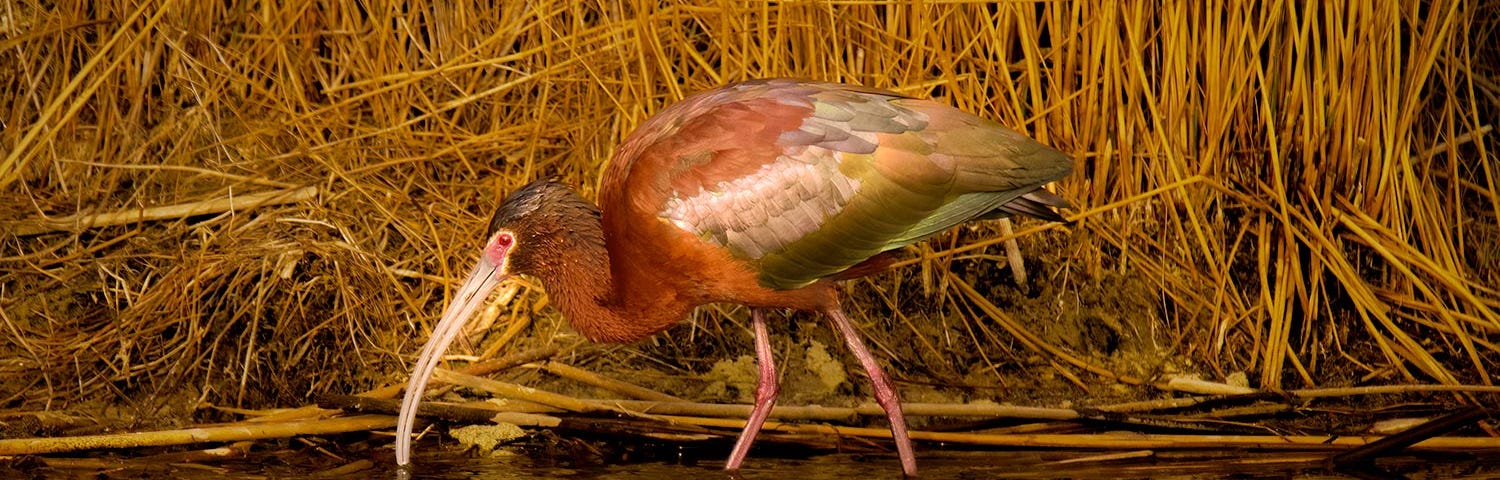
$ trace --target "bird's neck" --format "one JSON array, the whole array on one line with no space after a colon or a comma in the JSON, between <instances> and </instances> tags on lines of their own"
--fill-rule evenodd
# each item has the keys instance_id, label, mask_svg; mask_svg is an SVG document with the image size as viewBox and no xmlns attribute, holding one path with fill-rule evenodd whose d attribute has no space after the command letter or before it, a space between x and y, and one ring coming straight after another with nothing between
<instances>
[{"instance_id":1,"label":"bird's neck","mask_svg":"<svg viewBox=\"0 0 1500 480\"><path fill-rule=\"evenodd\" d=\"M595 216L589 216L555 232L551 241L559 242L554 251L563 253L533 266L531 275L541 280L551 299L575 329L592 341L624 343L643 339L670 327L683 319L693 306L674 301L677 297L662 284L642 277L640 268L631 261L628 253L613 253L624 257L612 258L611 249L607 248L600 220Z\"/></svg>"}]
</instances>

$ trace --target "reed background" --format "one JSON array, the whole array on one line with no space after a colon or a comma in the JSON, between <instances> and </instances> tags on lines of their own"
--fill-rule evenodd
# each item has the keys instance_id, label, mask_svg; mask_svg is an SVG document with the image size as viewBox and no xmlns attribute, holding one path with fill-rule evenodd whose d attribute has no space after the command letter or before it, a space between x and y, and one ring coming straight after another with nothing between
<instances>
[{"instance_id":1,"label":"reed background","mask_svg":"<svg viewBox=\"0 0 1500 480\"><path fill-rule=\"evenodd\" d=\"M1137 384L1142 395L1174 373L1246 381L1261 388L1418 382L1492 384L1500 331L1500 177L1493 124L1500 109L1495 2L1359 2L1345 9L1295 2L723 2L704 4L629 1L433 2L6 1L0 7L0 408L16 411L122 409L142 418L167 419L203 404L292 407L322 392L347 393L405 380L413 356L476 250L498 196L535 177L557 176L591 196L613 145L652 113L694 91L748 78L791 76L876 86L942 101L1002 122L1075 156L1078 170L1055 189L1078 206L1068 227L1020 223L1034 284L1013 286L994 248L951 251L1000 237L992 224L963 228L910 250L903 268L851 284L850 307L906 391L961 392L957 400L1010 395L1038 376L1062 380L1054 396L1083 401ZM643 381L706 374L718 360L751 353L742 310L716 305L662 336L633 346L583 346L569 354L594 368L650 369ZM523 283L516 297L454 353L490 354L536 343L571 344L573 336L535 285ZM837 343L812 317L792 316L781 329L783 355ZM207 202L269 192L269 203L214 210Z\"/></svg>"}]
</instances>

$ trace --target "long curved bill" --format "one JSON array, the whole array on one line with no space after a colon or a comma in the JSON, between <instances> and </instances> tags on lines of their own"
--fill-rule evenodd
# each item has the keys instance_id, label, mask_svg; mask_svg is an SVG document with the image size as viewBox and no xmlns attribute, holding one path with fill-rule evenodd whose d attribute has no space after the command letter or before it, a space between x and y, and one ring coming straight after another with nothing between
<instances>
[{"instance_id":1,"label":"long curved bill","mask_svg":"<svg viewBox=\"0 0 1500 480\"><path fill-rule=\"evenodd\" d=\"M434 329L420 354L406 388L398 418L396 441L396 454L397 464L403 466L410 464L411 435L418 405L428 382L443 354L478 307L482 305L488 295L507 275L502 274L502 270L482 255L479 261L460 288Z\"/></svg>"}]
</instances>

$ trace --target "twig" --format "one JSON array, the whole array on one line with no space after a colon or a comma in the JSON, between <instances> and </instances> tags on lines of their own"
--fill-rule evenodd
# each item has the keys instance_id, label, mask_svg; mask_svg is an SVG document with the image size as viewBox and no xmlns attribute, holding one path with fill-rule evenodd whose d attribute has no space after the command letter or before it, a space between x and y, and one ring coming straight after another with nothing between
<instances>
[{"instance_id":1,"label":"twig","mask_svg":"<svg viewBox=\"0 0 1500 480\"><path fill-rule=\"evenodd\" d=\"M1121 413L1132 412L1142 412L1196 407L1214 403L1230 403L1257 400L1278 400L1284 403L1310 399L1390 394L1453 392L1482 393L1500 393L1500 386L1469 385L1408 384L1356 387L1319 388L1292 390L1283 392L1269 391L1254 391L1242 394L1184 397L1122 403L1092 407L1092 410Z\"/></svg>"},{"instance_id":2,"label":"twig","mask_svg":"<svg viewBox=\"0 0 1500 480\"><path fill-rule=\"evenodd\" d=\"M548 345L499 358L467 366L457 371L465 374L478 376L490 374L517 366L550 358L557 355L560 350L557 346ZM372 398L395 398L404 388L406 384L402 383L374 389L360 394L360 396Z\"/></svg>"},{"instance_id":3,"label":"twig","mask_svg":"<svg viewBox=\"0 0 1500 480\"><path fill-rule=\"evenodd\" d=\"M590 417L573 415L546 415L509 411L506 407L490 404L479 404L475 406L465 406L425 403L419 407L419 415L426 417L435 417L459 423L481 424L486 423L509 423L524 427L542 428L610 435L640 435L663 439L666 434L677 440L692 439L683 435L720 437L724 434L700 428L688 423L674 425L657 420L643 419ZM340 395L327 395L319 398L319 405L363 412L393 412L399 409L399 401Z\"/></svg>"},{"instance_id":4,"label":"twig","mask_svg":"<svg viewBox=\"0 0 1500 480\"><path fill-rule=\"evenodd\" d=\"M318 408L315 404L296 408L264 410L254 410L215 406L211 407L216 410L248 417L242 421L246 422L279 422L323 418L329 416L331 412L326 409Z\"/></svg>"},{"instance_id":5,"label":"twig","mask_svg":"<svg viewBox=\"0 0 1500 480\"><path fill-rule=\"evenodd\" d=\"M311 477L318 478L349 478L353 477L355 473L369 470L375 468L375 464L371 460L365 459L361 459L340 466L314 473Z\"/></svg>"},{"instance_id":6,"label":"twig","mask_svg":"<svg viewBox=\"0 0 1500 480\"><path fill-rule=\"evenodd\" d=\"M77 214L63 217L7 222L2 230L8 230L19 236L29 236L59 231L79 231L91 228L187 217L251 209L265 206L301 202L315 198L318 193L317 187L310 186L295 189L279 190L232 196L189 203L94 214Z\"/></svg>"},{"instance_id":7,"label":"twig","mask_svg":"<svg viewBox=\"0 0 1500 480\"><path fill-rule=\"evenodd\" d=\"M1186 377L1172 377L1162 386L1165 390L1208 395L1239 395L1256 393L1256 389Z\"/></svg>"},{"instance_id":8,"label":"twig","mask_svg":"<svg viewBox=\"0 0 1500 480\"><path fill-rule=\"evenodd\" d=\"M1085 463L1096 463L1130 459L1147 458L1154 456L1155 452L1148 450L1131 451L1073 458L1057 461L1051 463L1057 465L1063 465Z\"/></svg>"},{"instance_id":9,"label":"twig","mask_svg":"<svg viewBox=\"0 0 1500 480\"><path fill-rule=\"evenodd\" d=\"M1078 419L1082 416L1075 410L1034 407L1023 407L992 404L958 404L902 403L903 413L908 416L975 417L1056 420ZM600 403L608 403L618 408L650 415L687 415L711 417L746 418L753 406L744 404L711 404L684 402L653 402L618 400L593 400ZM856 407L798 406L775 406L770 414L771 418L786 420L829 421L847 421L860 416L883 417L887 414L875 404L866 404Z\"/></svg>"},{"instance_id":10,"label":"twig","mask_svg":"<svg viewBox=\"0 0 1500 480\"><path fill-rule=\"evenodd\" d=\"M663 402L685 402L686 400L660 392L622 381L606 377L569 365L553 361L540 364L540 368L555 375L597 387L636 399Z\"/></svg>"},{"instance_id":11,"label":"twig","mask_svg":"<svg viewBox=\"0 0 1500 480\"><path fill-rule=\"evenodd\" d=\"M677 441L693 441L724 437L726 433L708 429L686 422L664 422L645 419L611 418L569 417L564 416L556 427L559 431L584 432L600 435L616 436L628 435Z\"/></svg>"},{"instance_id":12,"label":"twig","mask_svg":"<svg viewBox=\"0 0 1500 480\"><path fill-rule=\"evenodd\" d=\"M117 164L101 162L66 159L58 159L58 163L68 163L95 167L128 170L167 171L184 172L224 179L229 181L246 183L281 189L294 189L296 185L259 176L250 176L233 174L229 172L196 166L152 164L141 165L127 164Z\"/></svg>"},{"instance_id":13,"label":"twig","mask_svg":"<svg viewBox=\"0 0 1500 480\"><path fill-rule=\"evenodd\" d=\"M1408 385L1392 385L1353 387L1305 389L1287 391L1293 396L1299 398L1313 398L1389 394L1448 392L1491 393L1500 393L1500 386L1477 385L1406 384Z\"/></svg>"},{"instance_id":14,"label":"twig","mask_svg":"<svg viewBox=\"0 0 1500 480\"><path fill-rule=\"evenodd\" d=\"M1448 141L1440 142L1425 150L1420 153L1420 158L1428 158L1434 156L1447 149L1460 145L1474 142L1475 139L1481 137L1490 133L1493 129L1493 125L1484 125L1476 129L1462 134Z\"/></svg>"},{"instance_id":15,"label":"twig","mask_svg":"<svg viewBox=\"0 0 1500 480\"><path fill-rule=\"evenodd\" d=\"M1264 433L1269 429L1237 424L1215 419L1139 414L1128 414L1101 412L1099 414L1086 416L1087 419L1114 423L1163 429L1171 429L1195 431L1210 433L1234 433L1249 434Z\"/></svg>"},{"instance_id":16,"label":"twig","mask_svg":"<svg viewBox=\"0 0 1500 480\"><path fill-rule=\"evenodd\" d=\"M275 438L285 438L303 435L322 435L392 428L395 424L395 417L380 415L365 415L354 417L272 423L239 423L220 426L144 432L137 432L69 437L0 439L0 455L32 455L102 449L131 448L197 444L213 442L231 442Z\"/></svg>"},{"instance_id":17,"label":"twig","mask_svg":"<svg viewBox=\"0 0 1500 480\"><path fill-rule=\"evenodd\" d=\"M1341 453L1330 458L1328 463L1336 468L1367 462L1377 457L1406 448L1428 439L1442 435L1472 423L1489 415L1485 408L1469 407L1460 411L1437 418L1402 432Z\"/></svg>"},{"instance_id":18,"label":"twig","mask_svg":"<svg viewBox=\"0 0 1500 480\"><path fill-rule=\"evenodd\" d=\"M912 432L912 439L973 445L1021 447L1128 449L1248 448L1280 450L1337 450L1369 444L1386 437L1348 436L1284 436L1262 435L1196 435L1117 433L1093 434L984 435L934 432ZM1500 449L1500 438L1480 437L1439 437L1425 440L1411 447L1416 449L1457 451L1481 449L1490 450ZM883 429L872 429L875 436L888 437L890 431ZM841 427L840 432L849 432Z\"/></svg>"},{"instance_id":19,"label":"twig","mask_svg":"<svg viewBox=\"0 0 1500 480\"><path fill-rule=\"evenodd\" d=\"M998 222L1000 236L1009 237L1003 243L1009 265L1014 280L1018 286L1024 287L1028 284L1028 279L1024 263L1015 234L1013 225L1010 218L1001 218Z\"/></svg>"},{"instance_id":20,"label":"twig","mask_svg":"<svg viewBox=\"0 0 1500 480\"><path fill-rule=\"evenodd\" d=\"M252 450L253 442L249 441L239 441L226 446L203 449L171 452L131 459L145 464L187 463L222 460L228 458L245 457Z\"/></svg>"},{"instance_id":21,"label":"twig","mask_svg":"<svg viewBox=\"0 0 1500 480\"><path fill-rule=\"evenodd\" d=\"M559 410L547 408L541 409L524 408L519 410L510 405L499 405L491 403L481 403L470 406L425 402L419 405L418 413L420 418L438 418L455 423L476 424L503 422L525 427L550 428L557 427L560 422L557 416L540 414L537 412L558 412ZM395 415L399 411L400 401L388 399L373 399L361 396L341 395L324 395L317 398L318 405L327 408L335 408L354 413Z\"/></svg>"},{"instance_id":22,"label":"twig","mask_svg":"<svg viewBox=\"0 0 1500 480\"><path fill-rule=\"evenodd\" d=\"M395 415L400 407L399 401L388 399L377 399L361 396L331 395L318 396L316 400L318 406L323 408L338 409L351 413L370 414ZM418 416L430 418L434 417L458 423L478 424L491 422L496 414L503 410L498 408L476 408L442 403L424 402L418 405Z\"/></svg>"},{"instance_id":23,"label":"twig","mask_svg":"<svg viewBox=\"0 0 1500 480\"><path fill-rule=\"evenodd\" d=\"M1074 449L1141 450L1150 449L1219 449L1228 448L1315 451L1336 451L1372 443L1386 437L1358 436L1286 436L1264 435L1200 435L1121 433L1083 434L984 434L920 431L910 431L911 439L941 443L983 446ZM762 431L812 435L852 436L874 438L891 438L889 428L843 427L828 425L796 424L768 421ZM1482 437L1436 437L1414 444L1413 449L1433 451L1500 450L1500 438ZM740 428L744 421L725 419L682 417L661 417L669 421L724 428Z\"/></svg>"},{"instance_id":24,"label":"twig","mask_svg":"<svg viewBox=\"0 0 1500 480\"><path fill-rule=\"evenodd\" d=\"M1197 419L1217 419L1271 415L1290 412L1296 408L1292 405L1287 403L1260 403L1260 404L1223 408L1201 413L1185 415L1186 418Z\"/></svg>"},{"instance_id":25,"label":"twig","mask_svg":"<svg viewBox=\"0 0 1500 480\"><path fill-rule=\"evenodd\" d=\"M605 406L563 395L533 388L493 380L439 368L433 373L433 379L460 386L489 392L509 398L515 398L555 407L574 412L586 412L609 411L619 412L618 408Z\"/></svg>"}]
</instances>

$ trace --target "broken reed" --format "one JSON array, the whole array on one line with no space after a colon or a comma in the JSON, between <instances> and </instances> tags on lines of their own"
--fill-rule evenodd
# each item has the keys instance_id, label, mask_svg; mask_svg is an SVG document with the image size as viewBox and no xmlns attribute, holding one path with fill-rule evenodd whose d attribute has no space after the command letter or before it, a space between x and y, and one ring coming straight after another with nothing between
<instances>
[{"instance_id":1,"label":"broken reed","mask_svg":"<svg viewBox=\"0 0 1500 480\"><path fill-rule=\"evenodd\" d=\"M45 2L18 0L0 23L0 185L0 222L121 213L297 186L319 187L316 201L49 234L0 236L0 377L1 405L62 407L99 394L119 399L191 389L218 403L292 404L317 392L356 390L397 377L466 264L496 194L548 174L591 192L613 144L649 115L690 92L749 77L793 76L858 83L946 101L1027 132L1076 156L1078 171L1056 188L1081 208L1066 233L1047 233L1048 247L1064 253L1037 281L1055 282L1062 307L1108 274L1145 278L1160 291L1147 315L1163 357L1193 358L1211 377L1244 371L1265 389L1310 386L1346 379L1491 383L1500 296L1495 292L1498 198L1492 128L1494 84L1494 8L1467 3L1368 3L1339 8L1278 2L1028 2L908 4L901 2L716 3L543 1L499 6L417 1L388 6L349 3ZM863 282L894 316L865 312L877 345L910 345L892 363L959 375L971 360L1003 364L1014 337L1048 361L1083 386L1105 378L1136 379L1090 355L1022 334L1048 319L997 324L980 294L944 289L951 236L918 248L919 266ZM947 332L914 329L913 302L965 317ZM730 319L665 342L709 342L741 334ZM529 288L510 315L529 315L543 298ZM925 291L900 290L904 275L926 278ZM547 343L555 325L525 341Z\"/></svg>"}]
</instances>

